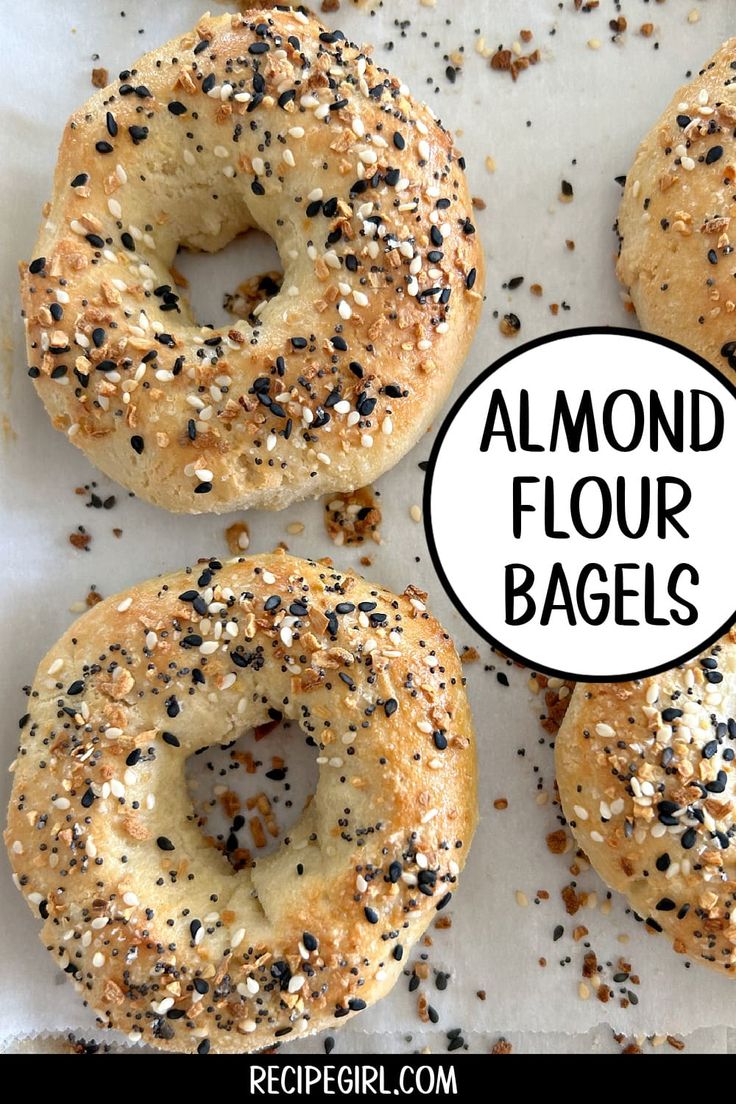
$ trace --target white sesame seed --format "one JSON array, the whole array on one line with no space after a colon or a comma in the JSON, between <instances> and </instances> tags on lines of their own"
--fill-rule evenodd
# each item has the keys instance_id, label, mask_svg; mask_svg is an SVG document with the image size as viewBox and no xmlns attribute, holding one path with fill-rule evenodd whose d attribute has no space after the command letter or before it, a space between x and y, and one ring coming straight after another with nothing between
<instances>
[{"instance_id":1,"label":"white sesame seed","mask_svg":"<svg viewBox=\"0 0 736 1104\"><path fill-rule=\"evenodd\" d=\"M595 726L596 733L600 738L609 739L615 737L615 730L609 725L604 723L600 723Z\"/></svg>"}]
</instances>

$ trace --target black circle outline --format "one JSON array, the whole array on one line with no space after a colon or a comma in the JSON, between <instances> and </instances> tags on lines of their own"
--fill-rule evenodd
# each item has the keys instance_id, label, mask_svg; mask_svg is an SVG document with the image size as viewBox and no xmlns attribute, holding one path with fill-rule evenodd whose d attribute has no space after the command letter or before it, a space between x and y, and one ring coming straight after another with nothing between
<instances>
[{"instance_id":1,"label":"black circle outline","mask_svg":"<svg viewBox=\"0 0 736 1104\"><path fill-rule=\"evenodd\" d=\"M515 348L502 356L485 369L464 389L445 417L433 443L427 464L423 493L423 512L425 536L434 569L446 593L459 613L475 632L494 648L532 670L570 681L594 683L627 682L652 676L679 666L701 653L722 636L736 623L736 609L717 631L698 646L677 658L650 669L611 676L593 675L565 672L541 665L512 650L495 638L469 613L452 588L441 563L434 537L431 507L431 492L436 463L445 437L456 416L471 396L493 373L529 350L566 338L599 334L612 334L646 341L662 345L687 357L709 373L736 399L736 386L709 362L691 350L665 337L645 331L613 326L592 326L565 329L541 336Z\"/></svg>"}]
</instances>

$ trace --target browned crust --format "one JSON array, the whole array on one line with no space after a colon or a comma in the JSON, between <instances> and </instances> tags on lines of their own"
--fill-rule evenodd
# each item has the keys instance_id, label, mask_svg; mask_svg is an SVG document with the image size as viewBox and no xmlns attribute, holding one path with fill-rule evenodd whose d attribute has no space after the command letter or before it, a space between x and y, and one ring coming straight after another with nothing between
<instances>
[{"instance_id":1,"label":"browned crust","mask_svg":"<svg viewBox=\"0 0 736 1104\"><path fill-rule=\"evenodd\" d=\"M299 499L364 486L390 467L421 438L447 396L472 339L482 303L483 258L471 221L472 203L451 135L362 49L339 39L325 41L326 29L314 19L270 9L201 19L197 29L140 58L132 75L95 94L69 121L61 141L52 201L32 256L44 264L20 267L30 366L52 421L103 470L143 498L177 512L227 511L252 506L277 509ZM287 267L284 289L265 309L259 331L240 321L220 332L216 366L201 356L214 332L196 327L185 299L167 304L159 288L176 283L170 272L179 243L212 252L254 224L272 234ZM202 93L205 79L226 90L223 98ZM258 398L255 379L268 380L267 404ZM344 75L331 90L327 71L337 65ZM361 176L371 181L360 195L352 189ZM342 105L318 118L316 105ZM293 91L296 99L279 107L278 98ZM294 349L293 337L308 339L306 349ZM357 258L357 271L347 269L348 254ZM162 345L156 327L172 338Z\"/></svg>"},{"instance_id":2,"label":"browned crust","mask_svg":"<svg viewBox=\"0 0 736 1104\"><path fill-rule=\"evenodd\" d=\"M736 37L725 42L692 81L680 88L641 144L628 176L618 218L621 249L617 272L631 299L643 328L688 346L733 379L733 368L721 350L736 338L736 293L734 289L731 221L736 178L736 155L733 132L736 121L736 75L731 65L736 59Z\"/></svg>"},{"instance_id":3,"label":"browned crust","mask_svg":"<svg viewBox=\"0 0 736 1104\"><path fill-rule=\"evenodd\" d=\"M247 1051L335 1025L390 990L411 947L455 889L476 822L476 766L473 730L460 664L451 641L413 593L403 598L326 566L273 553L151 580L98 604L73 625L42 661L33 686L15 774L5 837L15 877L34 914L43 918L42 941L105 1024L173 1050ZM317 742L321 776L316 795L282 847L249 870L236 873L206 843L193 819L183 775L184 760L199 747L229 739L269 719L269 706L296 722ZM188 590L217 605L199 616ZM287 612L295 601L307 603L307 614ZM317 939L317 949L305 949L305 930ZM277 595L282 603L271 611L264 606ZM162 738L163 731L176 736L178 748Z\"/></svg>"},{"instance_id":4,"label":"browned crust","mask_svg":"<svg viewBox=\"0 0 736 1104\"><path fill-rule=\"evenodd\" d=\"M734 761L730 757L736 749L736 638L732 632L701 656L680 668L629 684L578 684L556 741L557 778L563 809L576 838L599 874L612 888L625 894L635 911L655 929L667 932L675 950L733 976L736 968L736 918L733 907L736 884L736 852L734 814Z\"/></svg>"}]
</instances>

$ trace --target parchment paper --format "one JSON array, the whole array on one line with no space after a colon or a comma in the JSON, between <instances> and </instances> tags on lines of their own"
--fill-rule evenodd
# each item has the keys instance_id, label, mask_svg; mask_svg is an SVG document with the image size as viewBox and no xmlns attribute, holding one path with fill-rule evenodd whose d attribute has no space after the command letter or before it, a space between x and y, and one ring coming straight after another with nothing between
<instances>
[{"instance_id":1,"label":"parchment paper","mask_svg":"<svg viewBox=\"0 0 736 1104\"><path fill-rule=\"evenodd\" d=\"M729 0L701 2L699 22L688 22L692 0L625 4L629 27L621 44L612 43L608 20L617 14L610 2L588 15L556 0L444 0L431 7L414 0L386 0L374 16L343 1L339 14L325 17L355 39L374 42L378 54L455 129L466 155L472 190L488 205L475 215L487 251L489 278L485 316L455 394L493 359L510 349L493 312L518 314L522 341L562 326L633 322L623 307L612 269L616 243L612 229L620 193L613 178L627 171L634 149L678 84L736 28ZM384 545L362 549L336 549L323 528L321 502L304 503L278 515L249 514L252 550L266 550L284 539L295 554L332 555L341 567L354 568L364 550L376 556L368 574L400 592L410 581L430 591L431 605L460 645L477 646L481 659L465 667L479 735L481 822L448 930L433 932L427 952L431 976L421 987L441 1017L432 1037L459 1026L474 1040L507 1032L584 1032L601 1023L629 1033L686 1032L731 1024L736 1016L736 985L673 955L662 938L648 936L616 897L608 914L588 907L569 917L560 898L573 856L549 854L544 837L558 826L551 749L537 721L544 702L528 690L529 673L505 664L461 622L433 575L421 526L410 519L410 506L421 502L423 476L417 464L429 456L429 438L380 482ZM68 114L89 96L92 65L104 65L114 75L144 51L193 26L202 6L190 0L155 5L137 0L28 0L8 7L3 27L0 298L0 394L3 569L0 578L3 654L0 676L3 763L13 759L26 685L47 647L69 624L93 583L103 595L210 554L226 555L224 529L233 519L173 517L136 500L98 474L52 427L26 377L16 278L17 259L30 258L42 204L48 195L59 136ZM0 914L2 918L0 1041L28 1033L71 1029L94 1035L94 1019L42 949L28 907L13 888L4 852L0 858ZM340 1049L396 1046L395 1039L424 1031L405 979L390 996L340 1034ZM202 320L217 320L222 294L247 274L271 266L271 256L237 244L226 257L187 265L200 287L195 299ZM514 81L473 50L477 29L490 45L511 45L523 27L532 30L543 59ZM577 992L588 942L614 992L608 1004ZM73 489L97 480L100 495L117 494L111 511L88 509ZM74 550L67 537L81 524L93 535L89 552ZM607 890L590 871L575 882L604 902ZM446 77L447 55L464 46L464 60L454 84ZM622 956L641 984L610 982ZM493 487L478 487L478 509L493 511ZM563 178L574 184L572 204L558 201ZM638 1006L619 1007L624 989L637 993ZM451 974L445 991L435 989L434 970ZM652 38L636 33L648 19L657 23ZM513 292L502 285L519 275L525 282ZM5 807L10 781L3 776L0 804ZM306 526L299 536L286 533L289 522ZM590 930L576 942L571 934L578 925ZM540 298L528 290L536 282L544 287ZM552 942L557 924L565 934Z\"/></svg>"}]
</instances>

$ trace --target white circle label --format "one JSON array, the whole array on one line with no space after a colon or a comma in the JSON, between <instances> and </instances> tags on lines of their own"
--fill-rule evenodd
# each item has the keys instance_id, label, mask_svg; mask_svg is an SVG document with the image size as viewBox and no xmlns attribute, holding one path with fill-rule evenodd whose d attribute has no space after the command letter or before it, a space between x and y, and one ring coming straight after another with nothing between
<instances>
[{"instance_id":1,"label":"white circle label","mask_svg":"<svg viewBox=\"0 0 736 1104\"><path fill-rule=\"evenodd\" d=\"M736 621L736 512L732 504L736 456L736 390L716 370L678 345L633 330L569 330L521 347L482 373L458 400L441 429L431 454L425 487L425 521L432 561L449 595L471 625L500 650L538 670L582 680L624 680L664 670L698 653Z\"/></svg>"}]
</instances>

